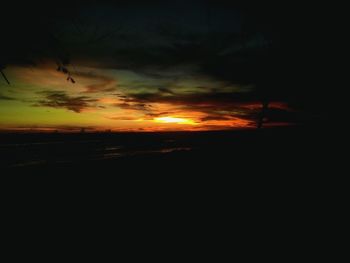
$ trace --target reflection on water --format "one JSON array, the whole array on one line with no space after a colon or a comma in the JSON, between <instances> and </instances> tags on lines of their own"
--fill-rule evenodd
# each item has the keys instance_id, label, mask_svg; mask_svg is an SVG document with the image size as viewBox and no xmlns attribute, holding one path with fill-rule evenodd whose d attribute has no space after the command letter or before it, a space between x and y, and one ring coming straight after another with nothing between
<instances>
[{"instance_id":1,"label":"reflection on water","mask_svg":"<svg viewBox=\"0 0 350 263\"><path fill-rule=\"evenodd\" d=\"M163 149L159 152L163 153L169 153L177 151L189 151L192 149L189 147L176 147L178 148L173 148Z\"/></svg>"},{"instance_id":2,"label":"reflection on water","mask_svg":"<svg viewBox=\"0 0 350 263\"><path fill-rule=\"evenodd\" d=\"M37 160L35 161L31 161L19 163L16 163L11 166L15 167L19 167L32 166L45 164L47 162L44 160Z\"/></svg>"},{"instance_id":3,"label":"reflection on water","mask_svg":"<svg viewBox=\"0 0 350 263\"><path fill-rule=\"evenodd\" d=\"M105 151L109 152L107 151L113 151L121 149L123 147L106 147L105 150Z\"/></svg>"},{"instance_id":4,"label":"reflection on water","mask_svg":"<svg viewBox=\"0 0 350 263\"><path fill-rule=\"evenodd\" d=\"M171 153L179 151L189 151L192 149L189 147L183 147L165 148L153 150L139 150L129 151L125 150L121 147L110 147L106 149L106 152L101 155L100 155L93 159L96 160L113 159L115 158L140 155L158 154L162 154Z\"/></svg>"},{"instance_id":5,"label":"reflection on water","mask_svg":"<svg viewBox=\"0 0 350 263\"><path fill-rule=\"evenodd\" d=\"M124 148L120 146L112 146L108 147L105 147L105 148L100 151L102 151L101 154L96 154L98 155L95 159L95 160L104 159L111 159L120 157L122 155L120 151L120 150Z\"/></svg>"},{"instance_id":6,"label":"reflection on water","mask_svg":"<svg viewBox=\"0 0 350 263\"><path fill-rule=\"evenodd\" d=\"M126 155L132 156L133 155L152 154L159 153L170 153L178 151L189 151L192 149L189 147L178 147L174 148L166 148L155 150L148 150L136 151L125 154Z\"/></svg>"},{"instance_id":7,"label":"reflection on water","mask_svg":"<svg viewBox=\"0 0 350 263\"><path fill-rule=\"evenodd\" d=\"M147 138L135 136L128 138L111 138L92 139L72 138L68 140L59 140L44 136L44 138L39 138L35 141L2 141L0 144L0 151L1 159L6 161L10 167L18 167L37 166L49 164L60 164L89 161L110 160L117 159L123 157L129 157L146 155L165 154L170 154L176 152L192 151L192 147L183 144L174 139L158 137Z\"/></svg>"}]
</instances>

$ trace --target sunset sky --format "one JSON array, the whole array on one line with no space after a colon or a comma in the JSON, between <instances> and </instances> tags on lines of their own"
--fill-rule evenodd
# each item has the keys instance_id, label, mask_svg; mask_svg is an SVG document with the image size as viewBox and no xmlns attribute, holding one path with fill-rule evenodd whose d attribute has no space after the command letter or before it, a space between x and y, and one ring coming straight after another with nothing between
<instances>
[{"instance_id":1,"label":"sunset sky","mask_svg":"<svg viewBox=\"0 0 350 263\"><path fill-rule=\"evenodd\" d=\"M162 72L157 71L160 76L153 76L128 70L122 70L110 68L105 69L83 66L75 66L74 76L75 84L66 81L65 77L61 72L57 72L55 65L47 63L34 68L22 67L9 67L6 71L8 77L11 81L11 87L3 82L1 86L2 91L0 109L2 128L78 129L82 127L93 129L132 130L188 130L221 129L255 126L252 114L261 107L258 102L236 103L231 103L231 98L235 93L239 96L249 94L251 87L247 86L230 85L196 73L191 67L174 69Z\"/></svg>"},{"instance_id":2,"label":"sunset sky","mask_svg":"<svg viewBox=\"0 0 350 263\"><path fill-rule=\"evenodd\" d=\"M41 20L32 19L28 24L21 23L19 32L15 26L8 31L10 41L2 49L0 65L10 83L0 76L0 130L54 130L75 131L84 130L139 131L215 130L243 128L254 128L265 97L269 96L269 114L266 118L266 125L274 126L295 124L298 120L298 111L274 86L276 77L271 69L271 58L266 55L274 40L269 27L262 19L256 22L238 8L212 2L196 1L178 1L168 2L156 1L150 5L140 1L135 4L80 4L72 16L51 16L49 26L41 28ZM67 74L58 69L62 56L69 56L69 63L64 65L69 71L75 83L67 79ZM49 27L51 36L60 44L52 48L45 37ZM52 10L58 9L53 5Z\"/></svg>"}]
</instances>

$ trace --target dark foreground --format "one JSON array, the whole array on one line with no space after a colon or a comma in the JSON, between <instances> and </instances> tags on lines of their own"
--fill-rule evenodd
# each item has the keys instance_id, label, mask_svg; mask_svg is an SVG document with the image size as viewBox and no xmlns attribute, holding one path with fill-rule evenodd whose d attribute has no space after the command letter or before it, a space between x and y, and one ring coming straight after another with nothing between
<instances>
[{"instance_id":1,"label":"dark foreground","mask_svg":"<svg viewBox=\"0 0 350 263\"><path fill-rule=\"evenodd\" d=\"M203 132L146 133L90 134L0 134L0 146L1 164L8 174L19 173L23 175L30 175L43 174L49 176L59 173L63 175L70 173L77 175L93 174L100 176L126 176L130 174L141 176L147 176L155 174L166 176L173 173L180 175L189 174L200 176L204 173L214 176L235 176L250 175L259 176L274 175L283 176L288 174L297 177L303 174L313 174L322 167L329 168L327 164L331 146L327 133L308 128L289 127L285 128L239 131Z\"/></svg>"},{"instance_id":2,"label":"dark foreground","mask_svg":"<svg viewBox=\"0 0 350 263\"><path fill-rule=\"evenodd\" d=\"M29 204L30 209L40 203L39 210L45 212L65 200L61 208L74 212L86 206L88 211L92 211L92 207L96 208L95 216L100 215L99 209L113 213L120 211L120 206L127 206L127 214L137 211L141 213L132 219L141 220L151 210L163 214L168 210L172 219L178 210L182 210L186 215L183 220L187 221L187 214L195 213L199 210L203 212L201 219L215 217L225 220L230 221L230 226L238 218L244 224L249 224L248 229L266 229L267 233L272 228L266 227L265 222L269 225L281 224L277 228L282 227L297 235L306 230L315 229L311 234L316 237L325 235L323 221L336 214L336 207L340 206L344 191L338 190L342 184L340 168L331 158L336 156L338 145L335 138L330 132L312 128L289 128L223 132L178 133L98 134L1 134L0 145L2 177L15 179L15 183L10 187L6 184L9 193L5 195L5 203L13 203L14 199L19 201L11 207L18 209L18 203ZM27 214L19 218L26 218Z\"/></svg>"}]
</instances>

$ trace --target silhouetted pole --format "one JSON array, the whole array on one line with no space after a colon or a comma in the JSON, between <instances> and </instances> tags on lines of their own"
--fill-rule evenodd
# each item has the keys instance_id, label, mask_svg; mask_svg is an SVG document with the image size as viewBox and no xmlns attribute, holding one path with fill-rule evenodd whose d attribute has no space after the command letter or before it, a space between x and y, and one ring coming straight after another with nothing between
<instances>
[{"instance_id":1,"label":"silhouetted pole","mask_svg":"<svg viewBox=\"0 0 350 263\"><path fill-rule=\"evenodd\" d=\"M267 109L268 111L269 102L266 100L262 102L262 107L261 112L260 112L258 121L257 126L258 129L262 128L263 126L264 119L266 115Z\"/></svg>"}]
</instances>

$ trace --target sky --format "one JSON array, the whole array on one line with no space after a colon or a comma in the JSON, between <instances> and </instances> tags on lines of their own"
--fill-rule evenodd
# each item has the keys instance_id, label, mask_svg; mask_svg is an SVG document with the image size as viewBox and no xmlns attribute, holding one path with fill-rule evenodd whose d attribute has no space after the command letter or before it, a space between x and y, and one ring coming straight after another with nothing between
<instances>
[{"instance_id":1,"label":"sky","mask_svg":"<svg viewBox=\"0 0 350 263\"><path fill-rule=\"evenodd\" d=\"M58 3L43 6L32 3L19 11L13 6L7 7L19 13L15 18L10 15L4 17L8 25L3 34L7 36L0 46L0 67L6 78L0 76L0 130L84 131L189 131L255 128L261 115L263 102L269 103L263 119L266 127L294 125L309 117L291 94L290 87L281 88L280 81L281 75L276 65L281 58L273 54L278 48L280 34L276 33L272 14L258 8L251 9L218 1L136 1L113 3L109 1L86 1L62 6Z\"/></svg>"}]
</instances>

